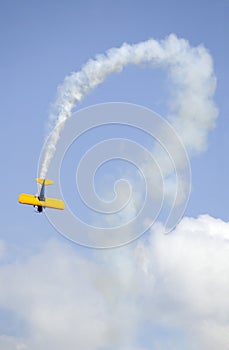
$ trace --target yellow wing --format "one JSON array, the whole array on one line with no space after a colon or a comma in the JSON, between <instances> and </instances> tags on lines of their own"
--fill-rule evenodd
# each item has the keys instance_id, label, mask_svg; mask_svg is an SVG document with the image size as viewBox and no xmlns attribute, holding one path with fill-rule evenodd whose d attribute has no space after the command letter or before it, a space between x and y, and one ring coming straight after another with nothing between
<instances>
[{"instance_id":1,"label":"yellow wing","mask_svg":"<svg viewBox=\"0 0 229 350\"><path fill-rule=\"evenodd\" d=\"M51 198L47 197L43 203L45 203L45 205L42 205L49 208L51 208L63 210L65 207L65 205L63 201L59 199L53 198Z\"/></svg>"},{"instance_id":2,"label":"yellow wing","mask_svg":"<svg viewBox=\"0 0 229 350\"><path fill-rule=\"evenodd\" d=\"M62 200L54 198L45 198L45 200L44 201L40 201L36 196L29 194L20 194L18 198L19 203L24 204L38 206L51 208L63 210L65 207L64 203Z\"/></svg>"}]
</instances>

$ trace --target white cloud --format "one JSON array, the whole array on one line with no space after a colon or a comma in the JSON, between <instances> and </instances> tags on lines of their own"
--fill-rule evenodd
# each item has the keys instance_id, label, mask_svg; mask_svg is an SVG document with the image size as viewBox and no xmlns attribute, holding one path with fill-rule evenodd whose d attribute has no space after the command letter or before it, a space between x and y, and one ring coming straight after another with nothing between
<instances>
[{"instance_id":1,"label":"white cloud","mask_svg":"<svg viewBox=\"0 0 229 350\"><path fill-rule=\"evenodd\" d=\"M151 236L149 241L149 245L140 244L138 248L141 252L142 260L142 265L146 276L151 276L155 283L151 286L152 291L152 295L156 296L151 306L150 313L156 310L163 324L170 327L175 326L189 335L194 345L193 348L210 348L205 344L211 344L212 349L218 349L217 341L213 346L219 332L224 333L229 326L229 302L228 298L229 288L229 278L228 274L229 264L228 253L229 255L229 224L206 215L201 216L197 219L189 218L184 218L178 226L176 231L166 236L161 235L159 227ZM225 343L220 347L226 350L229 343L229 339L223 340L223 336L219 343ZM217 329L216 333L213 329ZM205 346L201 346L202 342ZM205 329L205 331L199 331Z\"/></svg>"},{"instance_id":2,"label":"white cloud","mask_svg":"<svg viewBox=\"0 0 229 350\"><path fill-rule=\"evenodd\" d=\"M6 243L4 241L0 240L0 260L4 258L6 253L6 248L7 250L6 246Z\"/></svg>"},{"instance_id":3,"label":"white cloud","mask_svg":"<svg viewBox=\"0 0 229 350\"><path fill-rule=\"evenodd\" d=\"M0 349L5 350L25 350L26 348L26 347L23 343L23 341L17 338L4 335L0 335Z\"/></svg>"},{"instance_id":4,"label":"white cloud","mask_svg":"<svg viewBox=\"0 0 229 350\"><path fill-rule=\"evenodd\" d=\"M0 306L15 313L23 323L21 338L16 334L4 335L4 328L0 337L0 349L9 350L31 349L35 350L86 349L95 350L116 349L120 350L175 349L228 349L229 316L229 224L206 215L196 219L184 218L173 233L164 235L159 224L150 235L126 247L104 251L84 250L85 256L79 255L79 249L75 250L74 246L53 241L48 242L39 254L30 257L26 262L4 265L0 266Z\"/></svg>"},{"instance_id":5,"label":"white cloud","mask_svg":"<svg viewBox=\"0 0 229 350\"><path fill-rule=\"evenodd\" d=\"M93 277L93 271L96 267L87 260L83 260L66 247L54 242L50 242L39 255L33 256L25 263L21 264L17 263L1 267L0 280L1 284L0 297L1 305L15 311L26 324L29 335L26 341L26 349L64 349L62 348L75 349L75 343L79 349L93 349L94 344L103 344L106 338L104 334L106 319L103 314L103 301L101 297L92 286L91 278Z\"/></svg>"}]
</instances>

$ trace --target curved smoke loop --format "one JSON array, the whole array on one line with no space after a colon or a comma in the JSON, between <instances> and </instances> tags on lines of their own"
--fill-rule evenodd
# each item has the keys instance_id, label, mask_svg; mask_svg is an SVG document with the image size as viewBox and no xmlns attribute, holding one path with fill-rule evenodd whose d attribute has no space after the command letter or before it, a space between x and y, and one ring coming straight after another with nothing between
<instances>
[{"instance_id":1,"label":"curved smoke loop","mask_svg":"<svg viewBox=\"0 0 229 350\"><path fill-rule=\"evenodd\" d=\"M173 93L172 114L168 117L172 124L178 132L185 146L192 150L202 151L206 146L207 132L213 128L218 112L212 99L216 88L216 79L214 75L211 56L203 46L191 47L186 40L177 38L174 34L170 34L165 40L157 41L153 39L133 45L129 45L125 43L119 48L113 48L107 51L106 55L98 55L95 60L89 60L83 67L81 71L73 73L65 78L63 84L58 87L58 97L55 104L57 112L55 115L50 115L50 122L54 122L54 128L51 133L45 152L43 161L41 167L40 176L45 177L50 162L55 152L57 142L59 138L65 122L71 115L72 109L92 90L104 81L106 77L115 72L121 72L124 67L129 64L133 64L137 65L143 62L147 62L152 65L167 68L171 76L172 83L174 84L176 89Z\"/></svg>"},{"instance_id":2,"label":"curved smoke loop","mask_svg":"<svg viewBox=\"0 0 229 350\"><path fill-rule=\"evenodd\" d=\"M172 127L160 120L160 135L155 135L158 141L169 139L166 150L172 159L168 160L161 151L160 147L156 147L152 153L160 167L163 183L175 171L183 171L184 178L174 201L174 196L172 196L173 204L179 206L181 202L185 208L190 188L190 176L188 159L182 142L188 151L189 155L197 151L202 151L206 148L208 131L213 128L218 112L213 101L216 84L211 56L203 46L191 47L187 40L177 38L173 33L164 40L158 41L153 39L133 45L124 44L119 48L112 48L104 55L99 55L93 60L89 60L80 71L73 73L65 78L63 84L58 87L58 97L55 104L56 110L55 114L50 115L50 123L54 123L54 127L49 137L44 150L40 171L40 177L45 177L56 150L57 144L66 122L71 115L73 108L93 89L104 81L109 74L116 72L121 72L124 67L129 64L137 65L144 62L156 67L167 69L173 89L171 108L167 118L180 137L181 141L172 131ZM145 161L139 166L148 180L152 174L156 175L155 168L150 161ZM170 197L171 186L168 181L165 196ZM152 135L152 129L148 132ZM109 242L106 246L112 246ZM164 145L168 141L163 141ZM172 186L174 192L174 182ZM161 187L162 183L158 180Z\"/></svg>"}]
</instances>

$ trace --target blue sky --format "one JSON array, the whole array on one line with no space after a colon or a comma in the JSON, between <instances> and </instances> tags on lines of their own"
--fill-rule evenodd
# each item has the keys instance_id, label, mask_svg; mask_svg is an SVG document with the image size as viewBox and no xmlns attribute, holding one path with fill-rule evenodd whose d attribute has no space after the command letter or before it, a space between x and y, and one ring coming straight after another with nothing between
<instances>
[{"instance_id":1,"label":"blue sky","mask_svg":"<svg viewBox=\"0 0 229 350\"><path fill-rule=\"evenodd\" d=\"M149 2L137 3L133 6L127 1L112 7L108 2L99 2L95 5L68 1L66 7L60 2L23 2L19 4L15 2L5 2L2 6L1 34L2 50L1 94L3 103L4 129L3 144L9 142L8 135L15 140L20 156L15 156L15 147L9 146L12 169L8 170L7 178L15 175L13 169L21 169L17 176L22 174L22 185L27 184L34 173L45 133L45 125L50 105L55 99L57 85L62 82L64 77L72 71L80 69L85 62L97 53L101 53L113 46L120 46L122 42L135 43L152 37L162 39L171 32L188 39L193 46L203 43L210 51L213 57L218 82L215 100L221 111L215 131L210 134L209 149L207 153L193 160L193 169L194 189L190 204L190 213L194 215L207 211L227 219L226 204L228 187L224 186L222 191L220 186L226 183L228 173L226 165L227 136L226 119L228 105L225 94L228 77L225 72L228 53L227 43L225 39L228 29L226 23L227 1L211 2L176 2L176 6L169 2L153 3ZM82 106L109 101L121 101L138 103L157 110L151 92L146 94L142 87L146 79L150 89L154 87L144 70L134 69L132 74L112 75L108 81L84 101ZM152 82L157 76L157 71L152 71ZM8 163L9 155L3 155L3 161ZM18 184L10 186L17 193ZM28 157L24 156L28 149L28 143L30 144ZM219 175L221 181L215 181ZM8 201L11 206L12 196ZM195 195L195 185L198 189ZM128 87L128 79L131 79Z\"/></svg>"},{"instance_id":2,"label":"blue sky","mask_svg":"<svg viewBox=\"0 0 229 350\"><path fill-rule=\"evenodd\" d=\"M2 129L1 146L2 190L1 213L1 239L6 250L2 263L3 268L7 262L31 260L37 252L46 259L49 245L44 252L42 246L51 239L56 241L49 254L57 260L62 244L67 245L73 255L77 253L81 256L92 254L83 248L65 241L48 222L44 216L36 215L32 208L23 207L17 203L17 197L20 192L34 193L38 160L44 140L50 106L55 100L57 87L70 72L79 70L89 58L94 58L97 53L103 53L111 47L119 47L124 42L132 44L152 38L159 40L173 33L188 40L191 46L202 44L208 49L214 61L214 69L217 79L215 102L220 111L215 129L210 132L208 140L208 150L192 158L193 189L185 215L196 217L201 214L208 214L225 222L229 221L228 206L229 189L228 184L229 173L228 160L229 138L228 68L229 52L228 36L229 4L228 0L210 1L205 0L197 1L168 0L152 1L69 1L10 1L1 2L0 20L1 60L0 70L1 74L0 88ZM119 101L139 104L152 109L163 116L166 112L167 80L163 72L130 66L120 74L111 75L107 80L83 100L79 107L86 107L97 103ZM30 328L28 318L22 317L16 306L9 305L3 308L5 298L1 297L0 334L11 338L6 340L6 349L18 350L18 337L26 338L23 326L36 332L36 325ZM169 342L171 332L168 325L161 328L157 324L153 332L159 335L154 344L148 333L143 341L137 341L136 349L152 349L151 344L155 345L155 349L166 349L166 341L161 341L161 334L166 333ZM128 349L124 342L133 341L131 333L136 328L129 329L127 324L122 325L127 328L127 340L121 337L116 349ZM171 335L172 346L182 343L186 333L179 329ZM87 305L87 297L93 305L96 299L95 294L91 296L79 297L83 304ZM99 258L99 264L95 267L98 275L98 265L103 265L107 258ZM113 349L109 345L98 346L94 349ZM82 283L90 284L90 272ZM117 252L114 265L119 264ZM118 290L121 295L123 290L120 283ZM13 320L12 327L7 326ZM139 335L143 331L139 327ZM117 329L117 339L120 333ZM91 257L92 262L97 258ZM24 318L20 324L20 317Z\"/></svg>"}]
</instances>

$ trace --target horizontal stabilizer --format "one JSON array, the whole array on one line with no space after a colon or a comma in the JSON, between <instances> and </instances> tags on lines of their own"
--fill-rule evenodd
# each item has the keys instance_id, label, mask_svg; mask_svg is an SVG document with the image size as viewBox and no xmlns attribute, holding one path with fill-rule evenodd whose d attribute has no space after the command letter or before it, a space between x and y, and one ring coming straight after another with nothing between
<instances>
[{"instance_id":1,"label":"horizontal stabilizer","mask_svg":"<svg viewBox=\"0 0 229 350\"><path fill-rule=\"evenodd\" d=\"M53 198L45 198L45 200L44 201L40 200L35 196L30 194L20 194L18 198L18 202L22 204L26 204L36 206L38 206L50 208L63 210L65 207L65 205L63 201L59 199Z\"/></svg>"},{"instance_id":2,"label":"horizontal stabilizer","mask_svg":"<svg viewBox=\"0 0 229 350\"><path fill-rule=\"evenodd\" d=\"M53 181L48 179L38 178L36 178L36 182L42 185L49 185L53 184Z\"/></svg>"}]
</instances>

